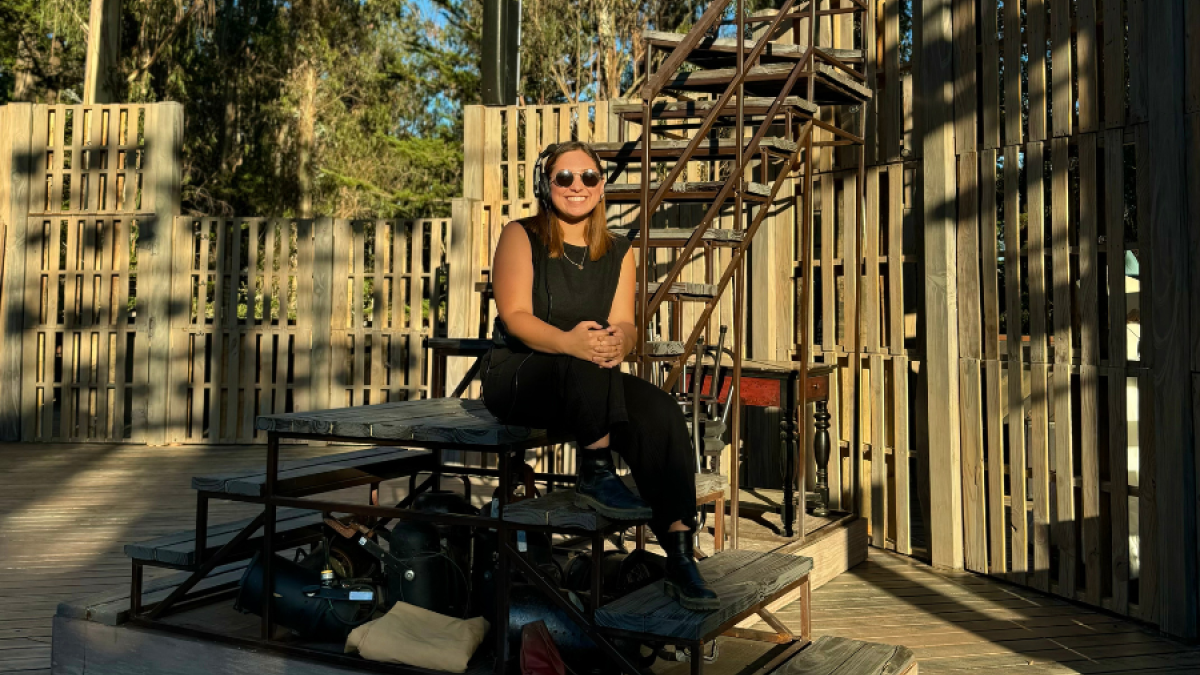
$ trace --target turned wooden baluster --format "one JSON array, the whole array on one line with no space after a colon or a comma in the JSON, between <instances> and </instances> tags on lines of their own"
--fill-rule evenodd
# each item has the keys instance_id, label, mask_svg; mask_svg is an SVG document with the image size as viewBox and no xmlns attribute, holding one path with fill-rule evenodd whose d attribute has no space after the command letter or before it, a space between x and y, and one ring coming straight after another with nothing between
<instances>
[{"instance_id":1,"label":"turned wooden baluster","mask_svg":"<svg viewBox=\"0 0 1200 675\"><path fill-rule=\"evenodd\" d=\"M830 426L829 422L832 416L827 409L827 400L816 400L815 431L813 443L813 449L816 466L816 490L819 496L819 502L812 512L814 516L827 516L829 512L828 464L831 456L831 442L828 430Z\"/></svg>"}]
</instances>

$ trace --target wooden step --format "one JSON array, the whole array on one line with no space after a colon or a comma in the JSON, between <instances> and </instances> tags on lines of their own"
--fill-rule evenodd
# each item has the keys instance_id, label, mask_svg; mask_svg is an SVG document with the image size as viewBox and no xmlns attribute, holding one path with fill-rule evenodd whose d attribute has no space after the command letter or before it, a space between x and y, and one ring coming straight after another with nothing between
<instances>
[{"instance_id":1,"label":"wooden step","mask_svg":"<svg viewBox=\"0 0 1200 675\"><path fill-rule=\"evenodd\" d=\"M668 298L677 300L705 302L717 296L718 286L709 284L674 282L669 289ZM658 291L662 284L657 282L651 282L648 287L648 293L651 297Z\"/></svg>"},{"instance_id":2,"label":"wooden step","mask_svg":"<svg viewBox=\"0 0 1200 675\"><path fill-rule=\"evenodd\" d=\"M195 555L195 529L178 532L142 542L124 545L124 552L129 557L147 564L186 569L196 568L198 562ZM319 538L323 517L320 512L302 509L280 508L276 514L276 546L282 548L298 545ZM254 520L246 519L239 521L208 526L204 558L214 554ZM261 528L225 559L233 561L250 557L262 548L262 533Z\"/></svg>"},{"instance_id":3,"label":"wooden step","mask_svg":"<svg viewBox=\"0 0 1200 675\"><path fill-rule=\"evenodd\" d=\"M737 43L736 38L715 38L709 37L701 42L687 57L688 62L706 68L736 67ZM793 63L804 56L808 45L782 44L771 42L766 45L760 56L760 63ZM643 34L644 39L657 47L676 47L686 38L686 34L649 30L645 30ZM862 64L865 60L865 51L860 49L838 49L821 47L822 51L846 64ZM742 50L748 54L755 45L755 41L745 40Z\"/></svg>"},{"instance_id":4,"label":"wooden step","mask_svg":"<svg viewBox=\"0 0 1200 675\"><path fill-rule=\"evenodd\" d=\"M275 489L277 494L286 495L308 494L373 483L427 471L433 466L433 453L425 450L408 450L391 447L374 447L367 449L281 463ZM192 488L211 492L261 497L266 478L265 472L242 471L211 476L193 477Z\"/></svg>"},{"instance_id":5,"label":"wooden step","mask_svg":"<svg viewBox=\"0 0 1200 675\"><path fill-rule=\"evenodd\" d=\"M855 105L871 99L872 93L870 89L835 67L818 63L816 69L814 102L820 105ZM718 93L723 91L736 75L736 69L731 68L679 72L666 83L667 88L679 90ZM794 64L783 63L762 65L750 69L744 81L747 94L757 96L778 95L780 87L790 75ZM807 95L807 81L811 74L805 73L798 78L790 95Z\"/></svg>"},{"instance_id":6,"label":"wooden step","mask_svg":"<svg viewBox=\"0 0 1200 675\"><path fill-rule=\"evenodd\" d=\"M707 642L724 632L750 610L783 594L805 579L814 566L811 558L774 553L765 553L741 550L718 551L697 564L708 585L721 599L721 609L709 612L695 612L684 608L664 592L664 581L659 581L597 609L595 620L599 627L670 639Z\"/></svg>"},{"instance_id":7,"label":"wooden step","mask_svg":"<svg viewBox=\"0 0 1200 675\"><path fill-rule=\"evenodd\" d=\"M695 120L706 117L716 104L717 100L701 100L699 101L658 101L652 104L651 113L652 119ZM782 103L774 122L781 122L787 112L807 117L814 115L819 111L819 106L798 96L788 96ZM743 117L749 121L765 116L774 101L774 97L747 97L743 105ZM642 104L637 102L629 103L615 102L610 104L610 110L628 121L640 123L644 112ZM717 123L721 126L728 126L736 122L737 107L735 101L730 101L722 110Z\"/></svg>"},{"instance_id":8,"label":"wooden step","mask_svg":"<svg viewBox=\"0 0 1200 675\"><path fill-rule=\"evenodd\" d=\"M676 181L666 193L665 201L676 203L688 202L711 203L724 185L723 181L688 182ZM605 183L605 198L610 202L639 202L641 198L641 185L637 183ZM747 201L765 203L770 195L770 188L765 184L750 182L746 184L744 195ZM658 188L659 182L652 182L649 189L652 195ZM734 203L732 194L725 202L731 208Z\"/></svg>"},{"instance_id":9,"label":"wooden step","mask_svg":"<svg viewBox=\"0 0 1200 675\"><path fill-rule=\"evenodd\" d=\"M842 637L822 636L802 651L772 671L769 675L917 675L919 667L912 651L906 647L866 642Z\"/></svg>"},{"instance_id":10,"label":"wooden step","mask_svg":"<svg viewBox=\"0 0 1200 675\"><path fill-rule=\"evenodd\" d=\"M683 228L653 228L649 230L650 247L665 247L676 248L684 246L693 233L695 229ZM702 236L702 240L717 245L735 245L744 240L746 231L709 227ZM635 242L639 240L640 228L622 228L609 229L614 235L627 238Z\"/></svg>"},{"instance_id":11,"label":"wooden step","mask_svg":"<svg viewBox=\"0 0 1200 675\"><path fill-rule=\"evenodd\" d=\"M646 355L653 358L676 358L685 354L684 348L685 344L683 341L646 341Z\"/></svg>"},{"instance_id":12,"label":"wooden step","mask_svg":"<svg viewBox=\"0 0 1200 675\"><path fill-rule=\"evenodd\" d=\"M642 142L638 141L592 143L592 146L602 158L613 162L626 164L640 161ZM710 137L703 141L692 156L692 160L715 160L735 158L738 145L732 137L719 139ZM651 158L657 160L667 160L679 158L690 142L689 140L659 140L651 142ZM766 152L785 157L790 156L798 145L793 141L778 137L764 137L759 144L758 152Z\"/></svg>"},{"instance_id":13,"label":"wooden step","mask_svg":"<svg viewBox=\"0 0 1200 675\"><path fill-rule=\"evenodd\" d=\"M127 584L119 589L85 597L59 602L55 616L92 622L112 626L122 625L129 620L131 607L130 596L131 588ZM229 564L218 566L191 589L187 596L193 598L203 595L212 595L231 590L237 587L249 564L248 560L241 560ZM145 581L142 588L141 606L146 609L165 599L176 588L190 577L191 573L179 573Z\"/></svg>"},{"instance_id":14,"label":"wooden step","mask_svg":"<svg viewBox=\"0 0 1200 675\"><path fill-rule=\"evenodd\" d=\"M574 506L574 488L566 487L534 499L525 500L508 506L503 509L501 517L506 522L521 525L547 526L559 529L585 530L591 532L606 530L618 522L608 519L589 508ZM725 491L728 482L722 475L697 473L695 477L697 496L702 497ZM626 475L622 479L633 493L638 494L638 489L631 475ZM642 521L619 521L621 525L628 526Z\"/></svg>"}]
</instances>

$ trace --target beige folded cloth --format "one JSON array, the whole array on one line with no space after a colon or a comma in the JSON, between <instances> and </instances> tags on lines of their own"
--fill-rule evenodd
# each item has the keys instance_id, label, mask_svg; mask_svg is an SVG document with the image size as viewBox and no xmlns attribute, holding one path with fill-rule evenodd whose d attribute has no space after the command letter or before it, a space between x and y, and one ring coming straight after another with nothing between
<instances>
[{"instance_id":1,"label":"beige folded cloth","mask_svg":"<svg viewBox=\"0 0 1200 675\"><path fill-rule=\"evenodd\" d=\"M384 616L356 628L348 636L345 648L346 653L357 652L368 660L403 664L451 672L464 672L471 657L489 630L489 622L481 616L466 620L453 618L402 602L398 603Z\"/></svg>"}]
</instances>

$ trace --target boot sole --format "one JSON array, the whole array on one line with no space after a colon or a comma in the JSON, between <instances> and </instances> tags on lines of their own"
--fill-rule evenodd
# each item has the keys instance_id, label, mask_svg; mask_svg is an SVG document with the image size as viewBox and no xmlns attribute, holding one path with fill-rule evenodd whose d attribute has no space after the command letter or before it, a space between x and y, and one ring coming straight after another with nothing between
<instances>
[{"instance_id":1,"label":"boot sole","mask_svg":"<svg viewBox=\"0 0 1200 675\"><path fill-rule=\"evenodd\" d=\"M705 599L693 598L685 595L678 586L669 581L665 581L665 591L668 596L676 600L686 609L694 611L706 612L718 610L721 606L720 598Z\"/></svg>"},{"instance_id":2,"label":"boot sole","mask_svg":"<svg viewBox=\"0 0 1200 675\"><path fill-rule=\"evenodd\" d=\"M611 507L587 495L577 492L574 496L574 504L581 508L590 508L606 518L625 521L648 520L652 517L653 511L649 507L626 509Z\"/></svg>"}]
</instances>

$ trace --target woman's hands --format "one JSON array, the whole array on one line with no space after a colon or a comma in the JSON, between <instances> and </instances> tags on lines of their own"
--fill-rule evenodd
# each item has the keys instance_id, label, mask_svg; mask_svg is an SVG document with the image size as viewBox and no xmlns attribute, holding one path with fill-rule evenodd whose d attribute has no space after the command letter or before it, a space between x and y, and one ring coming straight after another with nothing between
<instances>
[{"instance_id":1,"label":"woman's hands","mask_svg":"<svg viewBox=\"0 0 1200 675\"><path fill-rule=\"evenodd\" d=\"M623 360L626 352L624 331L618 325L605 328L595 321L582 321L571 330L564 333L564 344L563 352L585 361L591 361L605 368L610 368L620 364Z\"/></svg>"}]
</instances>

